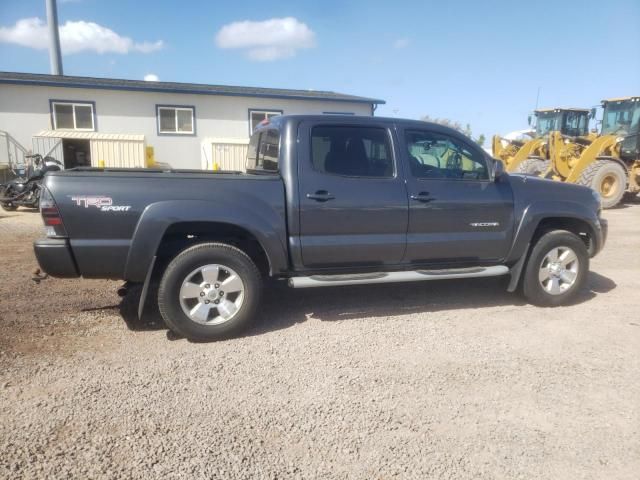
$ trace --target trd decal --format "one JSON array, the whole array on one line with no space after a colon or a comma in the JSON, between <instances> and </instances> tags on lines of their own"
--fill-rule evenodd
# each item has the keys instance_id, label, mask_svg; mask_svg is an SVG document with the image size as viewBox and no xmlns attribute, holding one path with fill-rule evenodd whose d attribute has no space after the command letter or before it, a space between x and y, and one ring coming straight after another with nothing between
<instances>
[{"instance_id":1,"label":"trd decal","mask_svg":"<svg viewBox=\"0 0 640 480\"><path fill-rule=\"evenodd\" d=\"M75 196L70 198L75 201L78 206L83 206L86 208L93 207L100 208L104 206L111 206L113 202L111 197L99 196Z\"/></svg>"},{"instance_id":2,"label":"trd decal","mask_svg":"<svg viewBox=\"0 0 640 480\"><path fill-rule=\"evenodd\" d=\"M101 196L74 196L70 199L75 202L77 206L88 208L94 207L104 212L125 212L130 210L132 206L127 206L113 205L113 201L111 197Z\"/></svg>"}]
</instances>

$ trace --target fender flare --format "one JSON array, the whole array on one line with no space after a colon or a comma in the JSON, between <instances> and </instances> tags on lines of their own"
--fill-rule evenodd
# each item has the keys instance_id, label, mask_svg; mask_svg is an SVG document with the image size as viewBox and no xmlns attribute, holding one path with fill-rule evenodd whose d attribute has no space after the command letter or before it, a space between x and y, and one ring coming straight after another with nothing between
<instances>
[{"instance_id":1,"label":"fender flare","mask_svg":"<svg viewBox=\"0 0 640 480\"><path fill-rule=\"evenodd\" d=\"M598 156L595 161L600 160L605 160L614 162L620 165L624 170L628 178L630 171L628 166L624 161L619 158L611 156Z\"/></svg>"},{"instance_id":2,"label":"fender flare","mask_svg":"<svg viewBox=\"0 0 640 480\"><path fill-rule=\"evenodd\" d=\"M584 222L590 229L593 235L597 235L596 228L600 221L589 208L581 203L572 201L556 201L539 201L529 204L524 210L516 229L510 251L507 257L507 262L517 262L523 255L527 255L528 247L531 243L534 235L541 222L548 219L569 220Z\"/></svg>"},{"instance_id":3,"label":"fender flare","mask_svg":"<svg viewBox=\"0 0 640 480\"><path fill-rule=\"evenodd\" d=\"M126 262L124 278L129 281L142 282L147 276L163 236L169 227L178 223L191 222L214 223L224 223L244 229L257 239L266 254L272 275L287 268L286 241L277 233L280 229L284 235L283 220L274 210L256 205L249 206L217 199L216 202L196 200L180 200L162 201L151 204L146 207L136 225Z\"/></svg>"}]
</instances>

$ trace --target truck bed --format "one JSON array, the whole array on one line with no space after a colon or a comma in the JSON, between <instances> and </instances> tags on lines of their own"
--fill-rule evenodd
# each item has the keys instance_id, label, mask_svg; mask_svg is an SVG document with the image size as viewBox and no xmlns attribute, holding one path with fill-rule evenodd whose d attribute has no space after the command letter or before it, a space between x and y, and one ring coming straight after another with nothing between
<instances>
[{"instance_id":1,"label":"truck bed","mask_svg":"<svg viewBox=\"0 0 640 480\"><path fill-rule=\"evenodd\" d=\"M127 263L134 235L139 248L152 248L159 238L144 238L141 223L152 225L168 221L195 222L214 219L224 222L225 217L232 216L234 221L246 216L246 224L251 223L256 216L276 228L278 242L286 247L285 198L283 182L279 176L192 170L130 169L108 169L80 168L48 174L44 183L57 205L66 229L79 274L85 277L118 278L138 281L139 270L133 262ZM151 228L155 237L159 230Z\"/></svg>"}]
</instances>

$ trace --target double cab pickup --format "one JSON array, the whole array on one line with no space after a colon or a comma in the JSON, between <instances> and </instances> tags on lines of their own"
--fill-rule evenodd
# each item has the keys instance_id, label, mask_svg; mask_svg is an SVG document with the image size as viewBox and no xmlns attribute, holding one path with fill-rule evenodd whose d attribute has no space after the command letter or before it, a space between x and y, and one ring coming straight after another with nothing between
<instances>
[{"instance_id":1,"label":"double cab pickup","mask_svg":"<svg viewBox=\"0 0 640 480\"><path fill-rule=\"evenodd\" d=\"M285 280L292 288L303 288L508 275L508 291L520 290L533 305L552 306L568 303L586 283L590 258L601 250L607 237L598 194L585 187L504 172L503 167L466 136L444 126L412 120L327 115L274 117L262 123L250 137L246 173L185 170L107 169L82 168L46 174L40 201L47 237L34 242L35 253L42 270L53 276L118 279L141 286L139 313L150 299L156 299L167 326L178 334L191 339L212 340L239 334L259 315L261 293L268 278ZM151 288L157 289L157 295L148 295Z\"/></svg>"}]
</instances>

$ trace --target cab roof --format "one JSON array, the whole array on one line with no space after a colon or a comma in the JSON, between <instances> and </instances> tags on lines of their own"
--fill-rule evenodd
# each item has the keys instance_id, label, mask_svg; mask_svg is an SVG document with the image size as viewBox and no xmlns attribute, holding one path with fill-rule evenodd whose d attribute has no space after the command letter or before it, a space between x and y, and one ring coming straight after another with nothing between
<instances>
[{"instance_id":1,"label":"cab roof","mask_svg":"<svg viewBox=\"0 0 640 480\"><path fill-rule=\"evenodd\" d=\"M272 124L279 127L286 122L291 121L302 121L306 120L316 122L321 122L330 121L344 124L353 123L378 123L382 122L387 123L393 123L399 125L407 125L422 126L427 125L452 129L452 128L442 124L426 121L414 119L408 119L393 117L351 115L329 114L288 114L275 116L261 122L256 128L256 130L267 127Z\"/></svg>"},{"instance_id":2,"label":"cab roof","mask_svg":"<svg viewBox=\"0 0 640 480\"><path fill-rule=\"evenodd\" d=\"M602 100L602 104L608 103L611 102L634 101L640 101L640 96L629 96L625 97L621 97L606 99Z\"/></svg>"},{"instance_id":3,"label":"cab roof","mask_svg":"<svg viewBox=\"0 0 640 480\"><path fill-rule=\"evenodd\" d=\"M555 107L553 108L549 108L537 109L533 111L536 113L559 112L568 111L587 112L591 111L589 109L579 108L572 108Z\"/></svg>"},{"instance_id":4,"label":"cab roof","mask_svg":"<svg viewBox=\"0 0 640 480\"><path fill-rule=\"evenodd\" d=\"M428 126L430 130L440 133L453 135L468 142L472 142L472 140L457 129L443 124L426 121L413 119L406 119L394 117L363 116L355 115L316 114L295 114L291 115L283 115L275 116L261 122L251 134L273 127L279 129L286 128L286 124L308 121L315 123L328 123L347 126L352 125L357 126L371 124L375 125L386 124L392 124L398 127L409 128L424 128Z\"/></svg>"}]
</instances>

